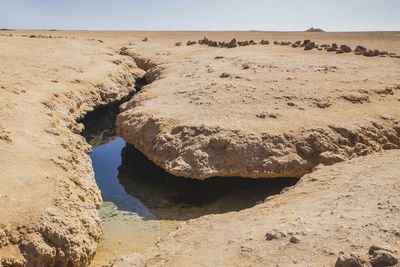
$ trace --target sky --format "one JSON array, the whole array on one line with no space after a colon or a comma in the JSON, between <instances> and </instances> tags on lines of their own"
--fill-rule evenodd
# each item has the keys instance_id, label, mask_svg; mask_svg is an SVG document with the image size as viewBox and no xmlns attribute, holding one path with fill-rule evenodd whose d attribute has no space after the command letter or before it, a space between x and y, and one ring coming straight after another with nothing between
<instances>
[{"instance_id":1,"label":"sky","mask_svg":"<svg viewBox=\"0 0 400 267\"><path fill-rule=\"evenodd\" d=\"M0 28L21 29L93 30L210 30L214 31L223 30L239 30L292 31L303 31L311 27L323 29L327 31L351 31L400 30L400 0L336 0L332 1L318 0L229 0L201 0L197 1L181 0L149 0L145 1L127 0L0 0Z\"/></svg>"}]
</instances>

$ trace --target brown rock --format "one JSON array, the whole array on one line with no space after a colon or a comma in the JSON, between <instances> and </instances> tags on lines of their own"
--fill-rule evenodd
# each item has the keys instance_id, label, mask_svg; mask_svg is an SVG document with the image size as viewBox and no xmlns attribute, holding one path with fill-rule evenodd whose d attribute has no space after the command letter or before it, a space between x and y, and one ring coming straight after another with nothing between
<instances>
[{"instance_id":1,"label":"brown rock","mask_svg":"<svg viewBox=\"0 0 400 267\"><path fill-rule=\"evenodd\" d=\"M220 77L221 78L229 78L231 75L228 73L225 72L221 74Z\"/></svg>"},{"instance_id":2,"label":"brown rock","mask_svg":"<svg viewBox=\"0 0 400 267\"><path fill-rule=\"evenodd\" d=\"M337 260L335 264L335 267L362 267L366 266L366 261L363 259L358 255L352 253L348 253L340 252Z\"/></svg>"},{"instance_id":3,"label":"brown rock","mask_svg":"<svg viewBox=\"0 0 400 267\"><path fill-rule=\"evenodd\" d=\"M187 46L189 46L197 44L197 42L195 41L190 41L190 39L187 43L186 42Z\"/></svg>"},{"instance_id":4,"label":"brown rock","mask_svg":"<svg viewBox=\"0 0 400 267\"><path fill-rule=\"evenodd\" d=\"M357 46L355 50L355 53L358 54L362 54L368 51L367 50L365 47L361 46Z\"/></svg>"},{"instance_id":5,"label":"brown rock","mask_svg":"<svg viewBox=\"0 0 400 267\"><path fill-rule=\"evenodd\" d=\"M395 257L394 253L397 253L397 250L393 248L389 247L371 246L368 253L371 255L370 264L375 267L384 266L393 266L397 264L399 260Z\"/></svg>"},{"instance_id":6,"label":"brown rock","mask_svg":"<svg viewBox=\"0 0 400 267\"><path fill-rule=\"evenodd\" d=\"M349 46L345 45L341 45L340 48L344 53L350 53L352 50Z\"/></svg>"}]
</instances>

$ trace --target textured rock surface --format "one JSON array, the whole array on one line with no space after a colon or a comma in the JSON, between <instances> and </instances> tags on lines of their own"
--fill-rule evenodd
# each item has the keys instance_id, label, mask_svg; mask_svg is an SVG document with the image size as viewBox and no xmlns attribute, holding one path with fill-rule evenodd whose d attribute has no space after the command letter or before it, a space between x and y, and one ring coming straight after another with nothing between
<instances>
[{"instance_id":1,"label":"textured rock surface","mask_svg":"<svg viewBox=\"0 0 400 267\"><path fill-rule=\"evenodd\" d=\"M219 49L194 46L182 48L178 47L167 48L154 44L138 44L130 47L123 52L134 58L140 67L147 71L148 80L152 83L146 87L129 102L123 105L117 120L117 130L120 136L140 150L150 159L171 173L180 176L202 179L214 176L270 177L299 177L309 172L318 164L331 164L385 149L400 148L400 131L398 119L400 115L400 61L390 58L365 58L347 54L342 56L299 50L260 46L243 47L234 49Z\"/></svg>"},{"instance_id":2,"label":"textured rock surface","mask_svg":"<svg viewBox=\"0 0 400 267\"><path fill-rule=\"evenodd\" d=\"M87 153L92 149L78 133L83 128L75 120L94 108L122 98L132 92L135 78L143 73L130 58L121 56L114 51L99 43L85 40L57 39L33 39L13 37L15 38L2 38L0 46L0 102L0 266L26 266L84 266L89 264L96 250L98 241L102 233L101 223L97 211L102 202L100 193L95 182L90 159Z\"/></svg>"},{"instance_id":3,"label":"textured rock surface","mask_svg":"<svg viewBox=\"0 0 400 267\"><path fill-rule=\"evenodd\" d=\"M278 195L270 197L264 203L247 210L220 215L209 215L185 223L159 241L154 247L142 254L122 257L114 262L114 266L199 266L209 266L336 266L389 266L398 262L400 242L399 232L400 208L400 150L392 150L327 166L318 167L313 173L305 175L295 186ZM293 243L294 238L299 241Z\"/></svg>"}]
</instances>

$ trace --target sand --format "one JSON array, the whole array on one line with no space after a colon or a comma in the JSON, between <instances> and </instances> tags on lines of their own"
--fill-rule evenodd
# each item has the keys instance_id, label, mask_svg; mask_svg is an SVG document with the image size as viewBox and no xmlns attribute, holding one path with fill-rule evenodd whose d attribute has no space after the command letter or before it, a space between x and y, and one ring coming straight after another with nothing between
<instances>
[{"instance_id":1,"label":"sand","mask_svg":"<svg viewBox=\"0 0 400 267\"><path fill-rule=\"evenodd\" d=\"M117 120L117 130L120 136L143 152L146 156L170 173L179 176L202 179L215 176L266 177L300 177L319 164L331 164L384 149L399 148L400 141L396 121L400 114L400 62L398 58L380 57L371 58L352 54L338 54L315 50L307 51L303 49L270 45L255 45L228 49L201 46L169 47L157 44L139 43L128 47L124 52L135 59L139 67L147 71L148 85L128 103L123 104Z\"/></svg>"},{"instance_id":2,"label":"sand","mask_svg":"<svg viewBox=\"0 0 400 267\"><path fill-rule=\"evenodd\" d=\"M202 32L38 32L8 31L0 35L0 207L0 264L5 265L33 265L86 266L92 259L102 232L98 211L102 202L94 177L89 156L90 147L79 134L83 127L75 121L92 109L120 99L131 92L136 78L145 75L151 83L124 106L118 124L120 134L152 160L171 173L203 179L216 175L228 176L261 177L293 176L302 178L298 185L256 207L239 212L207 216L191 221L172 232L156 245L143 254L128 258L117 264L135 264L180 266L197 265L333 265L337 259L356 253L369 264L389 255L398 258L398 226L399 136L400 62L398 58L380 57L369 58L352 54L332 54L321 51L270 45L222 49L196 45L176 47L175 43L207 37L214 40L247 40L292 41L310 39L319 44L336 43L389 51L400 54L400 34L396 32L348 33ZM368 251L372 245L393 247L376 249L369 256ZM129 48L127 55L119 55L122 46ZM30 34L48 36L53 38L29 38ZM265 233L280 237L265 241ZM220 78L222 73L229 73L230 77ZM147 36L148 42L140 41Z\"/></svg>"}]
</instances>

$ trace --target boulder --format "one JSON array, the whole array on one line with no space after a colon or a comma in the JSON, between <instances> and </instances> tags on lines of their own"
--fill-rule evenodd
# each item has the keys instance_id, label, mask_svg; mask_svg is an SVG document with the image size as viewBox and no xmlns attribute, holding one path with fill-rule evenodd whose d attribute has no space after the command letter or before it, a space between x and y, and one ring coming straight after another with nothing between
<instances>
[{"instance_id":1,"label":"boulder","mask_svg":"<svg viewBox=\"0 0 400 267\"><path fill-rule=\"evenodd\" d=\"M335 265L335 267L362 267L366 266L366 261L360 256L352 253L348 253L340 252L336 262Z\"/></svg>"},{"instance_id":2,"label":"boulder","mask_svg":"<svg viewBox=\"0 0 400 267\"><path fill-rule=\"evenodd\" d=\"M233 48L237 47L237 40L236 39L232 39L227 45L226 47L229 48Z\"/></svg>"},{"instance_id":3,"label":"boulder","mask_svg":"<svg viewBox=\"0 0 400 267\"><path fill-rule=\"evenodd\" d=\"M357 55L360 55L368 51L367 50L365 47L359 45L359 46L356 47L355 52Z\"/></svg>"},{"instance_id":4,"label":"boulder","mask_svg":"<svg viewBox=\"0 0 400 267\"><path fill-rule=\"evenodd\" d=\"M304 48L304 50L313 50L311 49L315 48L315 43L313 42L309 42L311 43L306 44Z\"/></svg>"},{"instance_id":5,"label":"boulder","mask_svg":"<svg viewBox=\"0 0 400 267\"><path fill-rule=\"evenodd\" d=\"M345 53L349 53L353 50L348 46L343 44L343 45L340 46L340 49Z\"/></svg>"}]
</instances>

